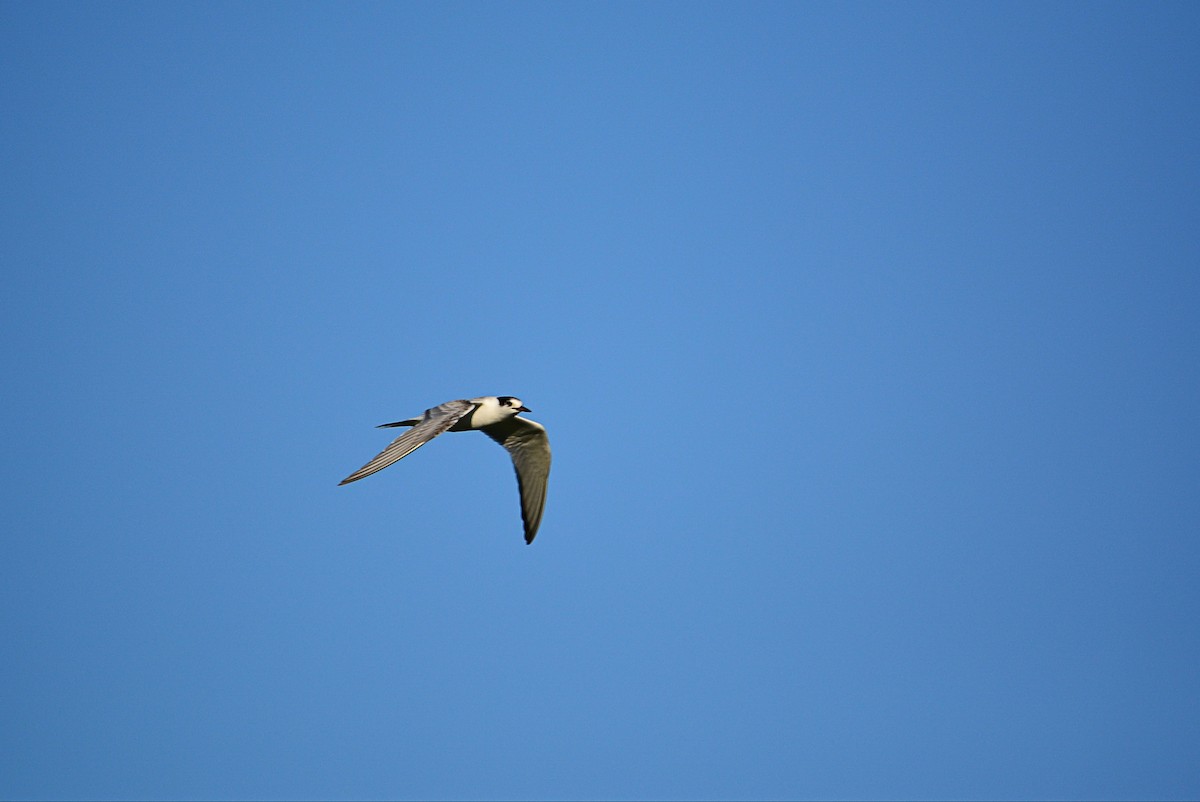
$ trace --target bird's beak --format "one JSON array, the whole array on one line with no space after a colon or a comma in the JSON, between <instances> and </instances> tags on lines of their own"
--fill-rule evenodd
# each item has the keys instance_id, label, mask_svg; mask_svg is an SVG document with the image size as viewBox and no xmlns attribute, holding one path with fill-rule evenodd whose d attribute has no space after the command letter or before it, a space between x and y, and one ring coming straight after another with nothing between
<instances>
[{"instance_id":1,"label":"bird's beak","mask_svg":"<svg viewBox=\"0 0 1200 802\"><path fill-rule=\"evenodd\" d=\"M533 411L524 406L521 406L517 408L517 412L529 412Z\"/></svg>"}]
</instances>

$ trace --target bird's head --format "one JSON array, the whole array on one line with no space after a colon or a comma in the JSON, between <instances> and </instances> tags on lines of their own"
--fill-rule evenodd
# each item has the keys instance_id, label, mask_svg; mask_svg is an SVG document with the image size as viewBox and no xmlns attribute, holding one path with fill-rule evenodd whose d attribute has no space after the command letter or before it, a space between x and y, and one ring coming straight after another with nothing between
<instances>
[{"instance_id":1,"label":"bird's head","mask_svg":"<svg viewBox=\"0 0 1200 802\"><path fill-rule=\"evenodd\" d=\"M531 410L525 407L519 399L511 396L501 396L496 398L501 408L513 410L514 415L523 412L531 412Z\"/></svg>"}]
</instances>

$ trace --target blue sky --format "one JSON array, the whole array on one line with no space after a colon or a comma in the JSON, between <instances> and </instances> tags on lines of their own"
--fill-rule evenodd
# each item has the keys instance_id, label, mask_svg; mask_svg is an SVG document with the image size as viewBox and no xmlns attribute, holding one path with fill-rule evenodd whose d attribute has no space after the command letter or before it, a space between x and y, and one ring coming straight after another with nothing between
<instances>
[{"instance_id":1,"label":"blue sky","mask_svg":"<svg viewBox=\"0 0 1200 802\"><path fill-rule=\"evenodd\" d=\"M1200 793L1200 237L1200 9L1187 3L4 4L0 4L0 238L4 439L0 555L0 798L1195 799ZM394 435L371 428L447 400L484 394L517 394L549 430L555 455L546 519L534 545L523 545L513 476L505 453L480 434L448 435L367 481L336 486Z\"/></svg>"}]
</instances>

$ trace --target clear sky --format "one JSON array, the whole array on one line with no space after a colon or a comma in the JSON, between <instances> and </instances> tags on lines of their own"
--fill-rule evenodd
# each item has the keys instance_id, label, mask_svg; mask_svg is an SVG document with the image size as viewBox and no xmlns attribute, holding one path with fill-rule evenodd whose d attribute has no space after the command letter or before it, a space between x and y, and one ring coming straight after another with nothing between
<instances>
[{"instance_id":1,"label":"clear sky","mask_svg":"<svg viewBox=\"0 0 1200 802\"><path fill-rule=\"evenodd\" d=\"M4 3L0 4L0 264L1 268L0 798L1196 799L1200 785L1200 6L1192 3ZM545 522L533 546L524 545L508 456L482 434L449 434L368 480L336 486L397 434L372 428L454 398L518 395L549 430L555 458Z\"/></svg>"}]
</instances>

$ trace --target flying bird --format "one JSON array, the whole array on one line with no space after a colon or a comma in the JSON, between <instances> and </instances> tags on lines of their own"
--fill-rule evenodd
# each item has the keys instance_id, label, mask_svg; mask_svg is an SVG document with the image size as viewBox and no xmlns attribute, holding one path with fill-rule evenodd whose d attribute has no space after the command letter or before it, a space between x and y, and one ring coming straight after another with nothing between
<instances>
[{"instance_id":1,"label":"flying bird","mask_svg":"<svg viewBox=\"0 0 1200 802\"><path fill-rule=\"evenodd\" d=\"M407 426L412 428L399 437L365 465L340 482L338 486L359 480L392 464L444 432L480 430L505 448L512 459L518 481L526 544L532 543L542 519L551 460L551 454L545 428L537 422L517 416L523 412L530 412L519 399L509 396L486 396L465 400L449 401L425 411L422 417L382 424L378 428Z\"/></svg>"}]
</instances>

